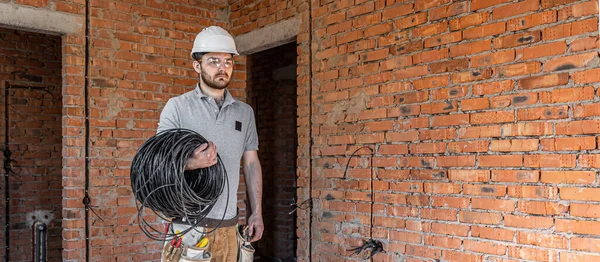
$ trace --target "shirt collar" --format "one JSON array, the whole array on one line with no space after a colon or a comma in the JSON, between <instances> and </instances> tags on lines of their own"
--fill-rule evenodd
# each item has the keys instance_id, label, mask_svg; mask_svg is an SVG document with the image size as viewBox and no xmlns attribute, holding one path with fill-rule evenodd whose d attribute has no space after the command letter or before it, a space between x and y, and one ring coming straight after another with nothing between
<instances>
[{"instance_id":1,"label":"shirt collar","mask_svg":"<svg viewBox=\"0 0 600 262\"><path fill-rule=\"evenodd\" d=\"M236 101L229 92L228 89L225 89L224 92L225 100L223 104L223 106L232 104ZM196 85L195 91L199 96L202 100L210 97L208 96L201 91L199 84Z\"/></svg>"}]
</instances>

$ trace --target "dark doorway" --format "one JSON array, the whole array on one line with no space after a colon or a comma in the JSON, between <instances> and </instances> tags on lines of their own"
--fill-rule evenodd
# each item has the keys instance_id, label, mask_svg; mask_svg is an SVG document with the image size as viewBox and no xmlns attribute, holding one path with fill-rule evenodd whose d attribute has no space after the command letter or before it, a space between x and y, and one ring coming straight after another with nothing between
<instances>
[{"instance_id":1,"label":"dark doorway","mask_svg":"<svg viewBox=\"0 0 600 262\"><path fill-rule=\"evenodd\" d=\"M0 204L0 222L3 226L0 230L0 242L2 258L6 261L39 261L34 259L35 252L45 254L45 260L50 261L62 260L62 120L61 72L62 68L61 45L61 38L57 36L0 28L0 67L1 109L0 147L3 154L1 171L3 175L0 184L4 200ZM46 237L45 246L34 247L35 228L41 235Z\"/></svg>"},{"instance_id":2,"label":"dark doorway","mask_svg":"<svg viewBox=\"0 0 600 262\"><path fill-rule=\"evenodd\" d=\"M289 214L293 207L289 205L296 202L296 168L297 132L296 128L297 108L297 87L296 76L297 58L296 43L291 43L253 54L248 57L247 77L248 100L254 109L259 139L259 155L263 171L263 215L265 227L263 238L255 244L257 250L256 255L263 261L294 261L296 249L296 228L295 213Z\"/></svg>"}]
</instances>

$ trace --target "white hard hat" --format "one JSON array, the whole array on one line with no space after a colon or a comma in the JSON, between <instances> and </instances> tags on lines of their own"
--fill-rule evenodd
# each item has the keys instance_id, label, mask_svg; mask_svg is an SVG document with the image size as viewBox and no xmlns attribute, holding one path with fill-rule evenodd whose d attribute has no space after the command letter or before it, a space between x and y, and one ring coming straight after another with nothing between
<instances>
[{"instance_id":1,"label":"white hard hat","mask_svg":"<svg viewBox=\"0 0 600 262\"><path fill-rule=\"evenodd\" d=\"M233 55L239 55L236 48L235 42L233 38L227 31L222 28L218 26L212 26L205 28L196 36L191 53L192 54L197 52L202 53L220 52L225 53L230 53Z\"/></svg>"}]
</instances>

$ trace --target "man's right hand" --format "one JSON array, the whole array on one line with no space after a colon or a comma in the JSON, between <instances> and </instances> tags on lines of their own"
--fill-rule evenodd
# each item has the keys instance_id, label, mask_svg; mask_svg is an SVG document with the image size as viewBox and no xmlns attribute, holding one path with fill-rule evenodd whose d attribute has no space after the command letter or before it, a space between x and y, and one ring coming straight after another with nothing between
<instances>
[{"instance_id":1,"label":"man's right hand","mask_svg":"<svg viewBox=\"0 0 600 262\"><path fill-rule=\"evenodd\" d=\"M195 149L193 153L187 161L186 165L185 170L192 170L196 169L209 167L217 163L217 152L216 147L213 142L208 141L210 142L202 144L197 148Z\"/></svg>"}]
</instances>

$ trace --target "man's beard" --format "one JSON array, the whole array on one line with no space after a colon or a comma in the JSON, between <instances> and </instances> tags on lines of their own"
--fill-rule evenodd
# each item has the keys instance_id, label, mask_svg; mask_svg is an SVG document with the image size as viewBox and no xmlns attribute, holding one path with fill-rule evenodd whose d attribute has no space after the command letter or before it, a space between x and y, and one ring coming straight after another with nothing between
<instances>
[{"instance_id":1,"label":"man's beard","mask_svg":"<svg viewBox=\"0 0 600 262\"><path fill-rule=\"evenodd\" d=\"M204 83L209 87L215 89L221 90L226 88L230 82L229 76L225 73L215 75L215 76L216 77L212 78L203 70L201 73L201 78ZM219 77L223 77L227 80L221 81L214 80Z\"/></svg>"}]
</instances>

